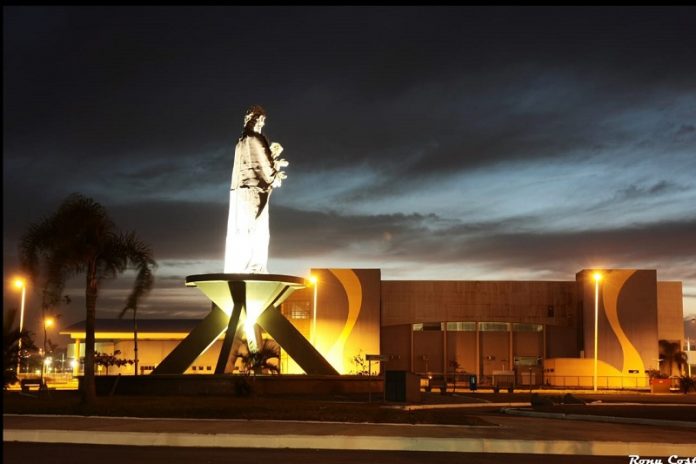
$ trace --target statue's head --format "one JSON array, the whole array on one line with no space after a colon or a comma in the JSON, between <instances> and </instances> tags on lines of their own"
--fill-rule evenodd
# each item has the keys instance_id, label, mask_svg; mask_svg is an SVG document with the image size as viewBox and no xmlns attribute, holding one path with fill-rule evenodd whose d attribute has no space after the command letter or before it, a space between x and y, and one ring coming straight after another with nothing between
<instances>
[{"instance_id":1,"label":"statue's head","mask_svg":"<svg viewBox=\"0 0 696 464\"><path fill-rule=\"evenodd\" d=\"M263 126L265 124L266 112L261 106L257 105L253 105L249 107L245 115L244 122L244 126L246 130L251 130L254 132L260 133Z\"/></svg>"}]
</instances>

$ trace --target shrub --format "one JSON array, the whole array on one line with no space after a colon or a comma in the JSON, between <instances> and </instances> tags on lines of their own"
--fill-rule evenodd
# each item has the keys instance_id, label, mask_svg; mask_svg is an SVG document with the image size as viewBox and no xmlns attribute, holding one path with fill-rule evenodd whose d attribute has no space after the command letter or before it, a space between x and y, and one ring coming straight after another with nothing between
<instances>
[{"instance_id":1,"label":"shrub","mask_svg":"<svg viewBox=\"0 0 696 464\"><path fill-rule=\"evenodd\" d=\"M679 378L680 389L685 395L690 389L694 389L695 392L696 390L696 381L691 377L685 375Z\"/></svg>"},{"instance_id":2,"label":"shrub","mask_svg":"<svg viewBox=\"0 0 696 464\"><path fill-rule=\"evenodd\" d=\"M247 380L246 377L235 377L234 384L234 391L236 396L240 397L244 397L249 396L252 392L252 387Z\"/></svg>"}]
</instances>

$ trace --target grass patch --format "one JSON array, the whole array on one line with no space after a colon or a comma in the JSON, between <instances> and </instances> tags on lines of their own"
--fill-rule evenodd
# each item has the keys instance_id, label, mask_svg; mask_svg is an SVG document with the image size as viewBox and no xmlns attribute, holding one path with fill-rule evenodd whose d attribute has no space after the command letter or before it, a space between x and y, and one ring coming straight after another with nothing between
<instances>
[{"instance_id":1,"label":"grass patch","mask_svg":"<svg viewBox=\"0 0 696 464\"><path fill-rule=\"evenodd\" d=\"M244 398L220 396L174 396L154 397L126 396L98 397L94 405L84 406L76 392L52 392L50 397L30 397L12 392L4 392L4 413L27 414L84 415L139 417L199 418L322 421L420 424L440 424L490 426L497 425L460 410L425 410L407 411L383 407L378 403L343 402L273 397L250 397Z\"/></svg>"},{"instance_id":2,"label":"grass patch","mask_svg":"<svg viewBox=\"0 0 696 464\"><path fill-rule=\"evenodd\" d=\"M613 405L592 406L590 405L555 405L553 406L534 407L533 411L542 412L585 415L605 416L667 420L687 421L692 422L696 422L696 406L690 406L681 407L667 406Z\"/></svg>"}]
</instances>

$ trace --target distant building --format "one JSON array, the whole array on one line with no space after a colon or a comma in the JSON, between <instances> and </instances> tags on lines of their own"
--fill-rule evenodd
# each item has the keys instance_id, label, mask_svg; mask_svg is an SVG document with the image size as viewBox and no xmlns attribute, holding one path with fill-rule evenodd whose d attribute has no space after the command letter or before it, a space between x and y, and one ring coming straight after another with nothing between
<instances>
[{"instance_id":1,"label":"distant building","mask_svg":"<svg viewBox=\"0 0 696 464\"><path fill-rule=\"evenodd\" d=\"M581 270L571 281L428 281L382 280L379 269L317 269L312 271L318 283L295 292L282 305L282 312L338 371L345 374L362 372L366 354L381 354L389 357L383 367L390 370L404 370L424 375L476 374L484 385L496 371L514 371L518 384L541 384L591 387L593 378L595 294L598 289L598 387L647 388L647 370L660 369L658 340L664 339L684 344L682 282L659 282L656 270L600 269L602 277L598 285L593 278L594 270ZM144 320L138 320L140 372L147 375L199 322L194 320ZM97 352L121 351L120 357L133 359L133 333L132 320L97 320ZM223 334L190 366L186 373L209 374L214 372ZM84 322L62 330L76 341L69 346L68 357L84 356ZM301 369L282 351L279 367L283 373L302 373ZM109 372L133 373L133 366L125 366ZM241 366L232 359L225 372L232 372Z\"/></svg>"}]
</instances>

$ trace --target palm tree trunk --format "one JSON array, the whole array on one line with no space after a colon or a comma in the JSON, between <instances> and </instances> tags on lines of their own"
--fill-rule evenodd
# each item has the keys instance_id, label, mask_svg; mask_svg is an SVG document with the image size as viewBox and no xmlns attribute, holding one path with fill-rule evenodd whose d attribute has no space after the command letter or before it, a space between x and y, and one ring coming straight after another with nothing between
<instances>
[{"instance_id":1,"label":"palm tree trunk","mask_svg":"<svg viewBox=\"0 0 696 464\"><path fill-rule=\"evenodd\" d=\"M133 307L133 317L134 339L134 363L135 375L138 376L138 339L137 316L137 310Z\"/></svg>"},{"instance_id":2,"label":"palm tree trunk","mask_svg":"<svg viewBox=\"0 0 696 464\"><path fill-rule=\"evenodd\" d=\"M86 278L86 320L85 353L84 376L83 402L87 404L94 404L96 397L96 390L94 372L95 331L96 315L97 284L96 273L96 262L90 262Z\"/></svg>"}]
</instances>

